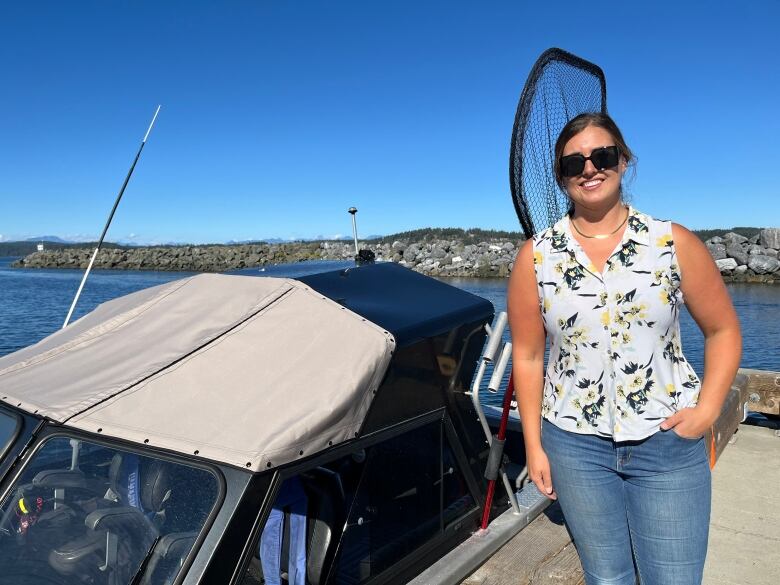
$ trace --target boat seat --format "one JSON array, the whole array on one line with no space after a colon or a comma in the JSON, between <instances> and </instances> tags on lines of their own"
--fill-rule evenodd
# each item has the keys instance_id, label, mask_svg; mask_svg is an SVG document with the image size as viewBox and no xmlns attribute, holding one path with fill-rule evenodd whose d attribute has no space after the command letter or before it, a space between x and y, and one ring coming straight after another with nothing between
<instances>
[{"instance_id":1,"label":"boat seat","mask_svg":"<svg viewBox=\"0 0 780 585\"><path fill-rule=\"evenodd\" d=\"M154 460L142 460L136 469L139 476L137 497L132 496L133 489L121 484L128 475L127 468L122 466L122 455L117 454L111 464L111 490L117 497L117 501L106 500L104 505L89 513L85 519L79 536L52 550L49 555L49 563L59 574L73 576L109 574L109 583L121 581L120 574L135 570L158 535L160 517L164 517L163 509L170 490L170 481L167 464Z\"/></svg>"},{"instance_id":2,"label":"boat seat","mask_svg":"<svg viewBox=\"0 0 780 585\"><path fill-rule=\"evenodd\" d=\"M35 475L30 485L31 493L49 492L53 493L53 508L39 515L37 522L38 526L49 526L62 530L66 529L67 524L81 525L87 513L99 505L103 499L102 495L106 489L106 480L91 480L79 469L68 470L44 470Z\"/></svg>"},{"instance_id":3,"label":"boat seat","mask_svg":"<svg viewBox=\"0 0 780 585\"><path fill-rule=\"evenodd\" d=\"M324 585L329 575L346 519L345 494L339 474L324 467L318 467L302 474L303 485L308 497L307 518L307 581L309 585Z\"/></svg>"},{"instance_id":4,"label":"boat seat","mask_svg":"<svg viewBox=\"0 0 780 585\"><path fill-rule=\"evenodd\" d=\"M340 473L324 467L318 467L307 471L296 476L306 496L306 585L324 585L327 581L332 568L346 519L346 498ZM290 555L295 553L290 550L290 510L283 507L284 515L283 530L278 552L280 573L279 578L280 582L287 582L289 578L287 571ZM257 585L265 582L263 575L264 568L258 556L254 556L251 561L242 581L242 585Z\"/></svg>"},{"instance_id":5,"label":"boat seat","mask_svg":"<svg viewBox=\"0 0 780 585\"><path fill-rule=\"evenodd\" d=\"M198 534L196 531L165 534L160 538L148 563L146 572L141 585L168 585L172 583L190 550L194 544Z\"/></svg>"},{"instance_id":6,"label":"boat seat","mask_svg":"<svg viewBox=\"0 0 780 585\"><path fill-rule=\"evenodd\" d=\"M105 532L84 531L82 535L73 539L51 551L48 558L49 564L59 574L68 576L85 573L84 567L99 567L105 556L105 550L107 538ZM92 574L91 570L85 574Z\"/></svg>"},{"instance_id":7,"label":"boat seat","mask_svg":"<svg viewBox=\"0 0 780 585\"><path fill-rule=\"evenodd\" d=\"M32 482L33 487L46 488L60 488L87 489L87 481L83 472L79 470L75 470L67 469L63 470L57 469L44 470L38 473L33 477Z\"/></svg>"}]
</instances>

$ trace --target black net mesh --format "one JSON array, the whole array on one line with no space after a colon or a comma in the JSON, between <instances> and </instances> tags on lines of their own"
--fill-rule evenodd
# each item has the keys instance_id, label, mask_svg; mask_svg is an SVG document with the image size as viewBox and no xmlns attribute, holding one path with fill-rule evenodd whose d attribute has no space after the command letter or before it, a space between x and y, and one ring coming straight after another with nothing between
<instances>
[{"instance_id":1,"label":"black net mesh","mask_svg":"<svg viewBox=\"0 0 780 585\"><path fill-rule=\"evenodd\" d=\"M510 184L514 205L525 235L529 237L555 223L568 209L568 198L555 182L553 160L555 142L564 125L572 118L583 112L606 112L606 84L604 74L598 66L559 49L549 49L540 56L531 71L520 97L514 124L510 153Z\"/></svg>"}]
</instances>

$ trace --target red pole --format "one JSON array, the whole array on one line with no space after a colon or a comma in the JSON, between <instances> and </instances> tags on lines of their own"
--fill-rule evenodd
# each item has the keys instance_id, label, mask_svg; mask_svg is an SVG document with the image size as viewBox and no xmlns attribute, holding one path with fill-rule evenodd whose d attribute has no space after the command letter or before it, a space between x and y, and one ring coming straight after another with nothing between
<instances>
[{"instance_id":1,"label":"red pole","mask_svg":"<svg viewBox=\"0 0 780 585\"><path fill-rule=\"evenodd\" d=\"M503 441L506 435L506 431L511 403L514 392L512 372L510 375L503 401L502 413L497 438L499 441ZM488 483L488 488L486 496L485 506L483 510L481 529L486 529L488 525L491 506L495 490L496 479L491 479Z\"/></svg>"},{"instance_id":2,"label":"red pole","mask_svg":"<svg viewBox=\"0 0 780 585\"><path fill-rule=\"evenodd\" d=\"M498 434L498 440L504 440L506 435L506 431L512 399L514 394L513 379L511 371L504 397L502 416L500 423Z\"/></svg>"},{"instance_id":3,"label":"red pole","mask_svg":"<svg viewBox=\"0 0 780 585\"><path fill-rule=\"evenodd\" d=\"M488 527L490 512L495 489L495 480L489 480L485 506L483 510L482 520L481 525L481 529L484 530Z\"/></svg>"}]
</instances>

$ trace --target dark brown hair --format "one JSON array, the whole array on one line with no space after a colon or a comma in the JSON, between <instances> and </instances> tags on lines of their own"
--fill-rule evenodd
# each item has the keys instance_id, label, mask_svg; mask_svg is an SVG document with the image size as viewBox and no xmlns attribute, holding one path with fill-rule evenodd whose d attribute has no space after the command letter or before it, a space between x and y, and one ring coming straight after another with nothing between
<instances>
[{"instance_id":1,"label":"dark brown hair","mask_svg":"<svg viewBox=\"0 0 780 585\"><path fill-rule=\"evenodd\" d=\"M564 181L560 169L560 160L565 146L569 140L588 127L593 126L604 129L610 134L619 150L621 155L629 166L635 161L635 157L625 141L620 130L612 118L607 113L593 112L578 115L569 121L563 128L556 141L554 152L554 172L557 183L565 193Z\"/></svg>"}]
</instances>

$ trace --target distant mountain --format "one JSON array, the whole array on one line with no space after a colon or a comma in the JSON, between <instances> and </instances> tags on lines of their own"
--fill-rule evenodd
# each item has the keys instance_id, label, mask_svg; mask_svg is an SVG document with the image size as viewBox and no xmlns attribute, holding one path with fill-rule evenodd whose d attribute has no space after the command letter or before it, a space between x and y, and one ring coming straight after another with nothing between
<instances>
[{"instance_id":1,"label":"distant mountain","mask_svg":"<svg viewBox=\"0 0 780 585\"><path fill-rule=\"evenodd\" d=\"M63 239L57 236L49 235L44 235L42 236L28 238L22 241L29 242L41 242L66 243L75 243L75 242Z\"/></svg>"},{"instance_id":2,"label":"distant mountain","mask_svg":"<svg viewBox=\"0 0 780 585\"><path fill-rule=\"evenodd\" d=\"M277 240L262 240L253 239L249 240L229 240L224 243L226 245L243 245L248 244L271 243L277 243ZM278 242L283 242L287 240L278 240Z\"/></svg>"},{"instance_id":3,"label":"distant mountain","mask_svg":"<svg viewBox=\"0 0 780 585\"><path fill-rule=\"evenodd\" d=\"M20 241L0 242L0 257L13 257L24 256L36 252L38 244L43 242L45 250L58 250L70 248L94 248L97 242L75 242L42 240L38 238L32 238L24 241ZM121 246L111 242L104 242L103 248L127 248L127 246Z\"/></svg>"},{"instance_id":4,"label":"distant mountain","mask_svg":"<svg viewBox=\"0 0 780 585\"><path fill-rule=\"evenodd\" d=\"M34 240L22 241L0 242L0 256L7 257L25 256L36 251L37 247L41 240L35 239ZM44 244L47 249L61 249L69 246L69 244L57 242L45 242Z\"/></svg>"}]
</instances>

